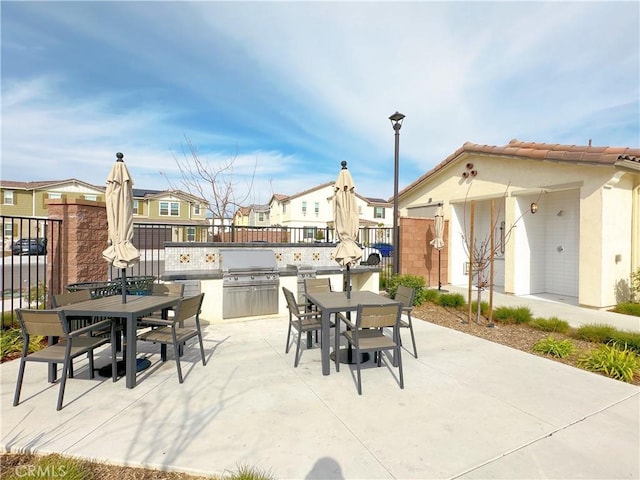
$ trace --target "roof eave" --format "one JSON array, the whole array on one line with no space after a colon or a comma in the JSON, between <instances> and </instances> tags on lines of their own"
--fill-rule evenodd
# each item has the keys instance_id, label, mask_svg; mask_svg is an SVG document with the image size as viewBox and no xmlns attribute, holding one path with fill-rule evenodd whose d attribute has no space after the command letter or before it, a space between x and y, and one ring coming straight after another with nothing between
<instances>
[{"instance_id":1,"label":"roof eave","mask_svg":"<svg viewBox=\"0 0 640 480\"><path fill-rule=\"evenodd\" d=\"M625 159L621 159L614 162L614 167L619 170L630 173L634 173L636 174L640 173L640 162L636 160Z\"/></svg>"}]
</instances>

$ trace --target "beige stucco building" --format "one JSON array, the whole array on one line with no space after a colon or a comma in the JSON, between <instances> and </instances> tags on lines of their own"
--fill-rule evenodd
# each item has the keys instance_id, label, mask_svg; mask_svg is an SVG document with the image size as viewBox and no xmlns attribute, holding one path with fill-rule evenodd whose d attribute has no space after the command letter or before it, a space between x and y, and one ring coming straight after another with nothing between
<instances>
[{"instance_id":1,"label":"beige stucco building","mask_svg":"<svg viewBox=\"0 0 640 480\"><path fill-rule=\"evenodd\" d=\"M577 146L512 141L503 147L467 143L434 168L399 193L400 216L432 218L438 204L442 204L448 225L448 268L450 284L468 285L469 245L471 241L471 213L473 204L474 251L484 248L484 257L488 256L493 229L494 253L494 285L516 295L549 293L563 297L573 297L578 304L596 308L606 308L627 299L630 273L640 269L640 148Z\"/></svg>"}]
</instances>

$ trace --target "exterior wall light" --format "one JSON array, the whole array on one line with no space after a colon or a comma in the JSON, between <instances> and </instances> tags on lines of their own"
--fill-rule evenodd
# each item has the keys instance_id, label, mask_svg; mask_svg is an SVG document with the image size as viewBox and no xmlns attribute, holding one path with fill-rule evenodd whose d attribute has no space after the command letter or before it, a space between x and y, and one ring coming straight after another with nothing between
<instances>
[{"instance_id":1,"label":"exterior wall light","mask_svg":"<svg viewBox=\"0 0 640 480\"><path fill-rule=\"evenodd\" d=\"M538 204L534 202L532 204L531 202L530 209L531 213L534 214L538 211Z\"/></svg>"}]
</instances>

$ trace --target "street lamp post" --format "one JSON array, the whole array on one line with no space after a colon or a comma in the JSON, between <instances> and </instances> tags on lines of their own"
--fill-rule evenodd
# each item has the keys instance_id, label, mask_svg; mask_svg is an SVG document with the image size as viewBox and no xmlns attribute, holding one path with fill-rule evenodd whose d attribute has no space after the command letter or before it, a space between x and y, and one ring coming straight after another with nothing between
<instances>
[{"instance_id":1,"label":"street lamp post","mask_svg":"<svg viewBox=\"0 0 640 480\"><path fill-rule=\"evenodd\" d=\"M399 135L403 120L405 116L397 111L389 117L393 128L395 132L395 143L394 166L394 186L393 209L393 274L396 275L399 273L399 235L398 218L399 214L398 209L398 187L399 165Z\"/></svg>"}]
</instances>

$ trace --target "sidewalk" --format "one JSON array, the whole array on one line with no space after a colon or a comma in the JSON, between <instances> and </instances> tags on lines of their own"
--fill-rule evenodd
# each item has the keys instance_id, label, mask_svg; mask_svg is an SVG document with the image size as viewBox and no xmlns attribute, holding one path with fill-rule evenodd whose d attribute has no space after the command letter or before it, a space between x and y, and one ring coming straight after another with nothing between
<instances>
[{"instance_id":1,"label":"sidewalk","mask_svg":"<svg viewBox=\"0 0 640 480\"><path fill-rule=\"evenodd\" d=\"M422 321L415 321L419 359L403 351L405 390L398 388L397 370L366 363L363 367L363 396L357 395L354 366L342 365L338 374L332 364L331 375L322 377L319 347L303 351L298 369L293 367L293 352L284 354L287 318L274 317L214 324L205 327L206 367L199 362L198 348L187 348L182 361L185 382L179 385L173 360L161 364L158 347L139 342L140 355L149 357L153 366L139 374L138 387L127 391L123 378L115 383L103 378L88 379L87 361L76 362L76 378L68 380L63 410L54 411L59 386L46 384L46 365L27 365L21 405L12 407L18 361L0 364L2 422L0 446L4 451L56 452L105 462L205 474L221 474L245 465L271 471L277 479L382 479L499 478L503 479L640 478L640 388ZM108 362L107 351L99 352L96 367ZM536 310L548 307L531 298ZM576 316L586 319L586 311Z\"/></svg>"}]
</instances>

